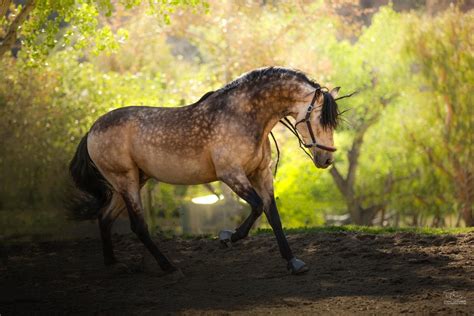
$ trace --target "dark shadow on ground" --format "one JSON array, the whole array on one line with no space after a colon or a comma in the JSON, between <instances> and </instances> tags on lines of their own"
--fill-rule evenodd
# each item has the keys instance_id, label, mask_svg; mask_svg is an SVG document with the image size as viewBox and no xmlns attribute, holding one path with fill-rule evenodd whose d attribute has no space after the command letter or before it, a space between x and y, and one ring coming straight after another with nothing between
<instances>
[{"instance_id":1,"label":"dark shadow on ground","mask_svg":"<svg viewBox=\"0 0 474 316\"><path fill-rule=\"evenodd\" d=\"M218 241L198 238L193 240L171 239L159 241L160 245L182 269L186 277L176 282L170 276L160 277L154 262L143 250L143 246L132 236L115 236L117 256L131 267L132 273L120 274L109 272L102 265L100 240L88 238L71 241L16 244L8 247L8 259L2 268L0 280L1 286L0 313L51 312L84 313L107 313L210 312L234 311L262 313L267 312L285 313L290 312L308 313L373 311L378 312L416 312L467 313L472 310L474 287L473 254L474 234L439 236L422 236L411 233L379 235L348 233L314 233L288 236L294 252L311 267L306 275L292 276L287 273L284 261L280 258L276 242L272 235L262 235L249 238L230 249L220 249Z\"/></svg>"}]
</instances>

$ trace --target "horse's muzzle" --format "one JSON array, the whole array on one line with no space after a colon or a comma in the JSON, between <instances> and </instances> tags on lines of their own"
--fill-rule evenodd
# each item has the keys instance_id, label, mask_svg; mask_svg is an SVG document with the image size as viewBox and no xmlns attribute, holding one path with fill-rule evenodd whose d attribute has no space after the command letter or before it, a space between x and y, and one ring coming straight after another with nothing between
<instances>
[{"instance_id":1,"label":"horse's muzzle","mask_svg":"<svg viewBox=\"0 0 474 316\"><path fill-rule=\"evenodd\" d=\"M329 167L333 162L332 154L328 153L323 153L325 154L320 154L315 156L313 160L314 163L317 168L325 169Z\"/></svg>"}]
</instances>

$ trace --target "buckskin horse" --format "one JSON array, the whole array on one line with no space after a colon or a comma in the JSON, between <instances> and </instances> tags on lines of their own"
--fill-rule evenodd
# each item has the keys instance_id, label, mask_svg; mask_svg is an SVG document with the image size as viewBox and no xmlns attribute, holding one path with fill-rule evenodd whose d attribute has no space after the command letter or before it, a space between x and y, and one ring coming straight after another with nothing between
<instances>
[{"instance_id":1,"label":"buckskin horse","mask_svg":"<svg viewBox=\"0 0 474 316\"><path fill-rule=\"evenodd\" d=\"M70 173L83 199L95 202L103 247L105 265L113 265L118 263L114 255L111 237L111 228L114 221L122 211L127 210L132 230L155 258L163 271L170 272L179 271L159 249L150 236L144 215L140 194L140 189L150 177L166 183L188 185L203 184L219 180L228 185L234 192L251 206L251 213L235 231L224 230L219 233L220 242L229 245L246 237L254 223L264 212L275 234L281 255L287 262L287 268L293 275L308 271L306 264L294 256L283 231L274 196L271 151L269 134L280 120L285 119L299 140L300 146L307 147L317 168L327 168L333 161L333 132L337 126L339 113L336 98L339 87L329 91L310 79L302 72L282 67L268 67L254 70L229 83L220 89L206 93L197 103L177 108L135 106L120 108L107 113L98 119L80 142L70 165ZM287 117L293 117L297 124L292 125Z\"/></svg>"}]
</instances>

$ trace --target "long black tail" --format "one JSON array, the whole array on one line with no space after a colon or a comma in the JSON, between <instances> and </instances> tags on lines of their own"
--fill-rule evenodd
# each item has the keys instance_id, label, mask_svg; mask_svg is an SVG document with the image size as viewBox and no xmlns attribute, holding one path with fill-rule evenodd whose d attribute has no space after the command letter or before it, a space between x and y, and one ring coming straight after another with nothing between
<instances>
[{"instance_id":1,"label":"long black tail","mask_svg":"<svg viewBox=\"0 0 474 316\"><path fill-rule=\"evenodd\" d=\"M75 185L79 192L76 191L68 202L68 207L72 212L72 217L79 220L92 219L96 218L100 210L109 204L112 195L112 191L109 184L96 167L89 155L87 148L87 142L88 132L81 140L78 146L75 154L69 165L69 170Z\"/></svg>"}]
</instances>

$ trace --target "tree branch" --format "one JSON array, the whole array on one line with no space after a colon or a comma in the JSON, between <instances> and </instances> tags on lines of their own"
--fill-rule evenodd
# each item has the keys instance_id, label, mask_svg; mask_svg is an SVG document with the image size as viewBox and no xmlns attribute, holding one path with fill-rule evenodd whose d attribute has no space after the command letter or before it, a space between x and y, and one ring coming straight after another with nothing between
<instances>
[{"instance_id":1,"label":"tree branch","mask_svg":"<svg viewBox=\"0 0 474 316\"><path fill-rule=\"evenodd\" d=\"M0 44L0 57L2 57L6 52L10 51L16 42L19 28L26 20L31 11L34 9L36 3L35 0L30 0L24 5L19 13L12 22L9 27L5 37ZM2 11L3 9L3 0L2 1Z\"/></svg>"},{"instance_id":2,"label":"tree branch","mask_svg":"<svg viewBox=\"0 0 474 316\"><path fill-rule=\"evenodd\" d=\"M351 149L347 153L349 165L348 171L346 179L348 185L352 187L354 185L355 181L356 172L358 164L358 160L360 155L360 148L362 147L363 141L364 136L370 126L372 126L377 120L379 116L379 112L365 121L359 128L356 132Z\"/></svg>"},{"instance_id":3,"label":"tree branch","mask_svg":"<svg viewBox=\"0 0 474 316\"><path fill-rule=\"evenodd\" d=\"M348 187L346 182L340 173L335 165L332 165L334 166L330 169L330 173L337 186L342 194L347 197L348 194L350 194L350 192L348 192Z\"/></svg>"},{"instance_id":4,"label":"tree branch","mask_svg":"<svg viewBox=\"0 0 474 316\"><path fill-rule=\"evenodd\" d=\"M442 159L437 159L434 154L432 148L426 145L423 141L419 141L414 134L410 131L408 131L408 135L411 139L414 144L424 152L430 163L431 163L436 166L439 170L446 174L448 177L455 178L451 171L442 163Z\"/></svg>"},{"instance_id":5,"label":"tree branch","mask_svg":"<svg viewBox=\"0 0 474 316\"><path fill-rule=\"evenodd\" d=\"M9 8L12 1L13 0L0 0L0 18L3 17L5 17L7 13Z\"/></svg>"}]
</instances>

